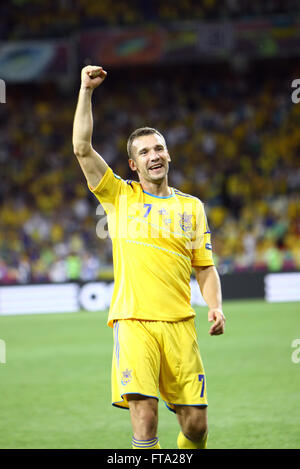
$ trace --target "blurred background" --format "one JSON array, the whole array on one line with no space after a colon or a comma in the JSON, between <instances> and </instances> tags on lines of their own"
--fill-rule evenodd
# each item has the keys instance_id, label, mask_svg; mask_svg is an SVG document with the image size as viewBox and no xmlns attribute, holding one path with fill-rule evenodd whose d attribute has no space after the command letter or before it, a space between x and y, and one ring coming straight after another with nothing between
<instances>
[{"instance_id":1,"label":"blurred background","mask_svg":"<svg viewBox=\"0 0 300 469\"><path fill-rule=\"evenodd\" d=\"M93 95L94 129L93 145L118 175L124 178L136 179L127 166L126 140L135 127L154 126L165 135L172 161L169 180L170 185L199 197L205 205L212 234L215 261L222 278L239 273L293 272L300 270L300 107L292 101L292 81L300 77L300 3L295 0L226 0L130 1L44 0L15 0L0 5L0 77L6 83L6 102L0 104L0 279L1 285L112 279L111 241L97 239L96 225L99 218L96 214L97 201L89 191L72 149L72 125L80 82L80 70L86 64L101 64L108 72L107 80Z\"/></svg>"}]
</instances>

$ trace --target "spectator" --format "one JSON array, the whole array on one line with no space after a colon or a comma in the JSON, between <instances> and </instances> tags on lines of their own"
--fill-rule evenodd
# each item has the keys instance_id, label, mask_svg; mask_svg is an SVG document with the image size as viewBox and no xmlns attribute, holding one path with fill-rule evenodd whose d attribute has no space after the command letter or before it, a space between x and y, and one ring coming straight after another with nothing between
<instances>
[{"instance_id":1,"label":"spectator","mask_svg":"<svg viewBox=\"0 0 300 469\"><path fill-rule=\"evenodd\" d=\"M300 269L300 202L299 189L300 107L292 103L289 95L283 98L282 91L293 72L287 68L283 73L279 61L278 68L264 73L264 86L257 86L257 70L244 77L222 69L222 82L195 66L184 66L184 73L175 73L172 67L158 70L136 70L133 75L138 86L129 88L117 79L110 79L110 95L107 101L95 96L95 145L100 152L109 155L109 162L115 172L126 179L134 178L127 167L126 138L135 127L151 123L165 134L172 159L170 184L185 192L190 192L204 201L212 233L215 258L221 273L245 270ZM16 283L99 279L103 271L111 270L111 242L97 238L97 203L84 184L71 145L72 122L75 100L73 93L40 84L24 92L24 88L11 86L10 98L4 108L0 108L0 169L2 177L0 189L0 283ZM140 100L136 98L135 89L139 89ZM123 109L132 109L129 114Z\"/></svg>"}]
</instances>

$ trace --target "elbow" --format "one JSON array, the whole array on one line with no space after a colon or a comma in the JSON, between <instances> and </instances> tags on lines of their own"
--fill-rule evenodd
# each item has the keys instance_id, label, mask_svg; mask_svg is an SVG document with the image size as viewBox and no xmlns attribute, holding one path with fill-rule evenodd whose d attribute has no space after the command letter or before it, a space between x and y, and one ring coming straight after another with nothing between
<instances>
[{"instance_id":1,"label":"elbow","mask_svg":"<svg viewBox=\"0 0 300 469\"><path fill-rule=\"evenodd\" d=\"M82 143L74 142L73 140L73 151L77 158L83 158L89 154L91 149L91 145L86 143Z\"/></svg>"},{"instance_id":2,"label":"elbow","mask_svg":"<svg viewBox=\"0 0 300 469\"><path fill-rule=\"evenodd\" d=\"M207 271L215 270L215 266L214 265L210 265L208 266L196 266L194 267L195 275L196 275L204 271L209 272Z\"/></svg>"}]
</instances>

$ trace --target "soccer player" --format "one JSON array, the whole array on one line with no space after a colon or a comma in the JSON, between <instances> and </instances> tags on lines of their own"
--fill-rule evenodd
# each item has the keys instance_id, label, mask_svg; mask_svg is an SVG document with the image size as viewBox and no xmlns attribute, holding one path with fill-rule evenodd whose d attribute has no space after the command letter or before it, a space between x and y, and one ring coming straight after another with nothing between
<instances>
[{"instance_id":1,"label":"soccer player","mask_svg":"<svg viewBox=\"0 0 300 469\"><path fill-rule=\"evenodd\" d=\"M112 402L115 406L129 408L133 432L132 448L152 449L160 448L157 432L158 418L158 392L170 410L176 414L180 427L177 443L179 449L206 449L208 431L207 420L207 399L205 375L198 345L194 322L195 313L190 304L190 277L193 268L204 299L208 306L208 321L212 322L209 332L212 336L224 333L225 318L223 313L220 280L213 261L210 234L202 202L197 198L168 186L168 170L171 159L164 138L158 130L146 127L134 131L128 139L127 147L130 168L137 173L139 181L124 180L114 174L112 170L92 146L93 121L91 100L93 92L104 80L107 74L100 66L87 66L82 69L80 91L74 119L73 138L73 147L90 189L102 204L108 216L108 225L113 245L114 277L115 283L108 321L114 332L114 344L112 368Z\"/></svg>"}]
</instances>

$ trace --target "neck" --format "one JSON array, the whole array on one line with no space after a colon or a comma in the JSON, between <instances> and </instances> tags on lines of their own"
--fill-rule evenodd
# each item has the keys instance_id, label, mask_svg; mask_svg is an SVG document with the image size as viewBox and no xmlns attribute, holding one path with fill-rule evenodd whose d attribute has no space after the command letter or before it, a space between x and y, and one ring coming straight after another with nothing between
<instances>
[{"instance_id":1,"label":"neck","mask_svg":"<svg viewBox=\"0 0 300 469\"><path fill-rule=\"evenodd\" d=\"M156 183L151 182L143 180L144 181L140 181L142 188L144 191L156 196L162 197L166 197L170 195L171 195L171 190L168 185L168 181L166 177L163 181Z\"/></svg>"}]
</instances>

